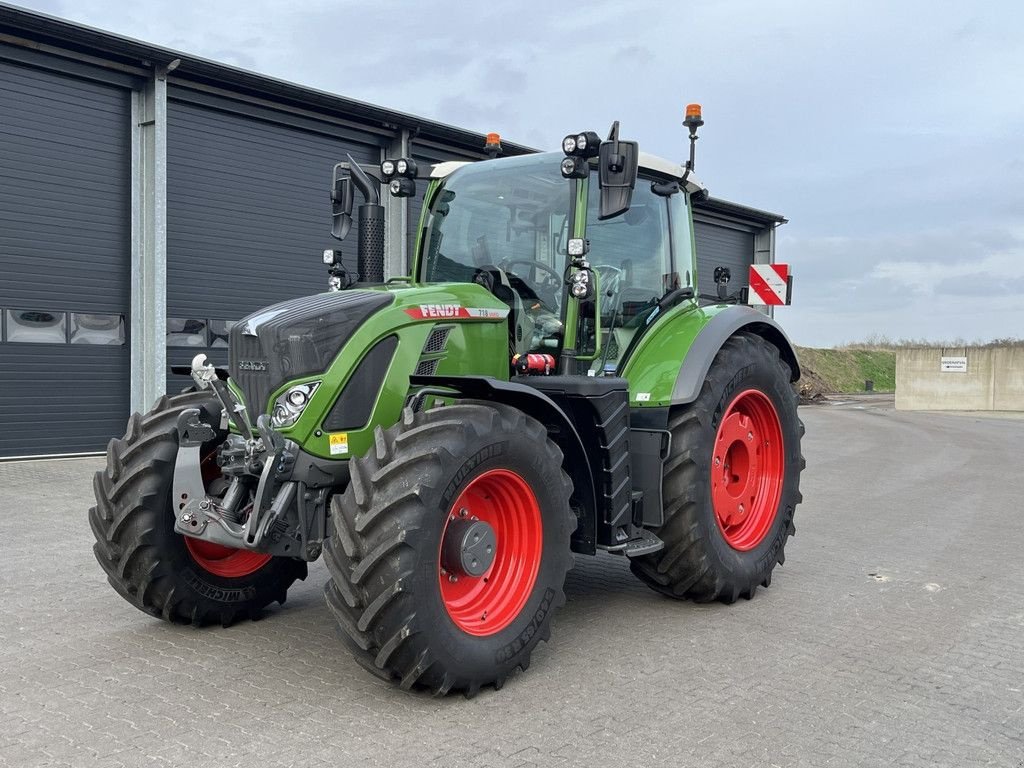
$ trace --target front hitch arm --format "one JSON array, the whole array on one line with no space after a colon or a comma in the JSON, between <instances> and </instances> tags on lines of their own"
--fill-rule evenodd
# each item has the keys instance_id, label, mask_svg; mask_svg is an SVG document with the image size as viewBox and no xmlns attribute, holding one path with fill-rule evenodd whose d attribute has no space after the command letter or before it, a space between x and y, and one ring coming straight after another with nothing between
<instances>
[{"instance_id":1,"label":"front hitch arm","mask_svg":"<svg viewBox=\"0 0 1024 768\"><path fill-rule=\"evenodd\" d=\"M223 507L207 495L202 475L201 446L216 438L215 430L201 420L201 410L194 408L182 411L177 421L178 447L172 489L175 508L175 532L230 547L266 551L265 545L273 545L266 540L281 536L275 523L285 518L289 509L296 499L297 483L290 479L298 447L271 429L268 416L263 415L257 420L260 437L266 452L253 506L248 518L244 523L238 523L233 509Z\"/></svg>"}]
</instances>

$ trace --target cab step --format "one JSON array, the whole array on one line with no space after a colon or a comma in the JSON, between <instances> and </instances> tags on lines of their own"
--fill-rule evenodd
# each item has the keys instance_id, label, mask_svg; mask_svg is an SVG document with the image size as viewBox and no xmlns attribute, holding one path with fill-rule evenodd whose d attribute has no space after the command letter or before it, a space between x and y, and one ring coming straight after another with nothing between
<instances>
[{"instance_id":1,"label":"cab step","mask_svg":"<svg viewBox=\"0 0 1024 768\"><path fill-rule=\"evenodd\" d=\"M621 552L628 557L636 557L651 554L659 551L663 549L665 545L663 540L649 530L640 528L637 531L638 536L626 542Z\"/></svg>"}]
</instances>

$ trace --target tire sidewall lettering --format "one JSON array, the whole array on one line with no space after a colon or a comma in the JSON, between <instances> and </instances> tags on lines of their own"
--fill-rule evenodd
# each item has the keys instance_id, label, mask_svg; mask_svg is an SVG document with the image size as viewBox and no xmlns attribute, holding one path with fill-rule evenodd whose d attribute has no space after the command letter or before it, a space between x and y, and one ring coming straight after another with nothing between
<instances>
[{"instance_id":1,"label":"tire sidewall lettering","mask_svg":"<svg viewBox=\"0 0 1024 768\"><path fill-rule=\"evenodd\" d=\"M256 589L251 586L236 588L223 587L212 584L202 578L191 568L187 568L184 572L185 583L198 594L207 599L224 603L238 603L253 599L256 595Z\"/></svg>"}]
</instances>

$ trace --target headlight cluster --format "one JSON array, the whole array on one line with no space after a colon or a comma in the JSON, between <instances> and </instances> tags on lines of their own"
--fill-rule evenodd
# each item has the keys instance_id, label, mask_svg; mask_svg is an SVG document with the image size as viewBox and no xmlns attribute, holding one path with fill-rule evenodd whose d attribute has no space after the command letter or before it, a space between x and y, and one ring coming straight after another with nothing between
<instances>
[{"instance_id":1,"label":"headlight cluster","mask_svg":"<svg viewBox=\"0 0 1024 768\"><path fill-rule=\"evenodd\" d=\"M415 181L418 170L415 160L408 158L401 158L396 160L388 159L382 161L380 168L383 179L387 184L390 194L397 197L413 197L416 193L416 185Z\"/></svg>"},{"instance_id":2,"label":"headlight cluster","mask_svg":"<svg viewBox=\"0 0 1024 768\"><path fill-rule=\"evenodd\" d=\"M294 424L301 415L316 390L321 382L309 382L291 387L279 396L275 402L271 414L271 423L274 428L288 427Z\"/></svg>"},{"instance_id":3,"label":"headlight cluster","mask_svg":"<svg viewBox=\"0 0 1024 768\"><path fill-rule=\"evenodd\" d=\"M599 155L600 139L592 130L575 134L571 134L565 137L562 142L562 149L566 156L561 165L562 175L567 178L584 178L588 176L590 169L588 159Z\"/></svg>"}]
</instances>

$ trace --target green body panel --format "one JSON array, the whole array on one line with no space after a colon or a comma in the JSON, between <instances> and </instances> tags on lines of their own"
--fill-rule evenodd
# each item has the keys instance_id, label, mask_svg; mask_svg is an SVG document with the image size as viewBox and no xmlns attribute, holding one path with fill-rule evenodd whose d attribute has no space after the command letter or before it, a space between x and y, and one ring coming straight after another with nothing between
<instances>
[{"instance_id":1,"label":"green body panel","mask_svg":"<svg viewBox=\"0 0 1024 768\"><path fill-rule=\"evenodd\" d=\"M452 326L444 354L427 356L440 358L436 374L489 376L507 380L509 372L507 327L504 319L414 318L405 310L417 311L422 305L457 305L468 308L507 310L506 305L477 284L450 283L425 285L403 284L380 287L395 296L394 303L372 315L355 331L326 371L290 381L271 394L270 403L294 384L316 381L322 382L297 422L293 426L279 429L282 435L296 442L308 453L325 458L342 459L361 455L372 445L374 426L387 427L397 422L410 389L409 378L419 364L426 339L436 325ZM331 455L329 434L321 428L336 399L366 353L379 341L394 334L399 339L396 351L379 391L364 393L375 400L368 424L361 428L347 431L347 453Z\"/></svg>"},{"instance_id":2,"label":"green body panel","mask_svg":"<svg viewBox=\"0 0 1024 768\"><path fill-rule=\"evenodd\" d=\"M631 406L642 407L659 407L671 404L674 387L680 370L695 339L712 318L728 306L722 305L699 307L695 300L688 300L676 306L655 321L652 327L646 331L635 348L622 366L618 374L629 381Z\"/></svg>"}]
</instances>

